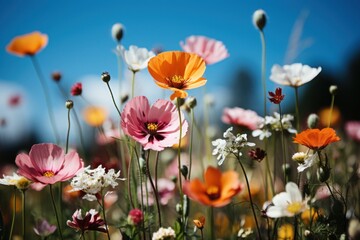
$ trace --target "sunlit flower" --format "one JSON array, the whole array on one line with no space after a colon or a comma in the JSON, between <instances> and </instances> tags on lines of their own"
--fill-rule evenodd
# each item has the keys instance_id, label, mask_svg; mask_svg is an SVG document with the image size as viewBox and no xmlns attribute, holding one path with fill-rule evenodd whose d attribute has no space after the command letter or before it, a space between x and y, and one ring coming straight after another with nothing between
<instances>
[{"instance_id":1,"label":"sunlit flower","mask_svg":"<svg viewBox=\"0 0 360 240\"><path fill-rule=\"evenodd\" d=\"M40 183L44 185L53 184L59 182L63 182L68 180L75 176L77 172L83 168L84 164L82 160L79 156L77 152L73 151L65 154L62 148L54 144L48 143L41 144L36 144L32 146L29 155L22 153L18 154L16 158L15 162L18 167L18 173L23 176L36 183Z\"/></svg>"},{"instance_id":2,"label":"sunlit flower","mask_svg":"<svg viewBox=\"0 0 360 240\"><path fill-rule=\"evenodd\" d=\"M221 118L224 123L239 126L243 126L251 130L255 130L261 122L262 120L255 111L243 109L243 108L236 107L234 108L225 108L223 111L222 118Z\"/></svg>"},{"instance_id":3,"label":"sunlit flower","mask_svg":"<svg viewBox=\"0 0 360 240\"><path fill-rule=\"evenodd\" d=\"M157 190L160 204L163 205L167 205L170 200L174 197L175 193L175 188L176 186L174 182L170 180L163 178L159 178L157 184ZM145 204L149 204L147 205L151 206L155 204L155 196L153 190L151 186L150 181L147 181L147 183L143 183L142 188L139 186L137 190L137 194L139 203L143 202ZM147 195L146 193L147 190Z\"/></svg>"},{"instance_id":4,"label":"sunlit flower","mask_svg":"<svg viewBox=\"0 0 360 240\"><path fill-rule=\"evenodd\" d=\"M74 84L71 88L71 95L74 96L78 96L82 94L82 83L78 82Z\"/></svg>"},{"instance_id":5,"label":"sunlit flower","mask_svg":"<svg viewBox=\"0 0 360 240\"><path fill-rule=\"evenodd\" d=\"M217 155L218 165L221 165L229 154L233 154L237 156L242 156L242 152L241 151L244 147L248 146L253 147L251 146L255 146L255 144L247 141L247 134L238 134L235 136L231 131L233 130L232 126L225 131L223 135L224 139L217 139L213 141L212 140L212 144L215 148L212 153L213 155Z\"/></svg>"},{"instance_id":6,"label":"sunlit flower","mask_svg":"<svg viewBox=\"0 0 360 240\"><path fill-rule=\"evenodd\" d=\"M79 230L83 233L86 231L93 231L106 232L105 220L101 219L101 218L99 213L94 209L92 209L85 213L85 216L82 215L82 209L77 209L72 216L72 221L68 220L67 220L66 224L70 227L74 229L76 230L74 231L79 231Z\"/></svg>"},{"instance_id":7,"label":"sunlit flower","mask_svg":"<svg viewBox=\"0 0 360 240\"><path fill-rule=\"evenodd\" d=\"M129 70L136 72L146 68L150 59L156 55L151 51L149 51L145 48L140 48L136 46L132 45L129 48L129 50L125 50L124 46L120 46L120 50L124 59L124 60L128 66Z\"/></svg>"},{"instance_id":8,"label":"sunlit flower","mask_svg":"<svg viewBox=\"0 0 360 240\"><path fill-rule=\"evenodd\" d=\"M170 147L179 141L180 129L179 114L175 105L170 101L159 99L151 107L146 96L137 96L130 100L123 109L121 123L122 128L125 134L130 136L144 147L145 150L151 149L157 151L161 151L166 147ZM182 137L184 137L188 128L188 124L181 112L182 126Z\"/></svg>"},{"instance_id":9,"label":"sunlit flower","mask_svg":"<svg viewBox=\"0 0 360 240\"><path fill-rule=\"evenodd\" d=\"M200 216L198 219L194 219L193 221L195 225L198 229L203 229L205 224L205 218L204 216Z\"/></svg>"},{"instance_id":10,"label":"sunlit flower","mask_svg":"<svg viewBox=\"0 0 360 240\"><path fill-rule=\"evenodd\" d=\"M282 89L280 88L276 88L275 92L271 92L269 91L268 93L270 97L269 98L270 101L275 104L280 104L284 98L286 96L282 94Z\"/></svg>"},{"instance_id":11,"label":"sunlit flower","mask_svg":"<svg viewBox=\"0 0 360 240\"><path fill-rule=\"evenodd\" d=\"M57 228L55 225L51 225L46 219L38 219L35 224L34 228L33 229L36 234L42 237L46 237L54 233Z\"/></svg>"},{"instance_id":12,"label":"sunlit flower","mask_svg":"<svg viewBox=\"0 0 360 240\"><path fill-rule=\"evenodd\" d=\"M278 232L277 237L278 240L293 240L295 235L294 231L294 227L290 224L283 224L282 226L278 228Z\"/></svg>"},{"instance_id":13,"label":"sunlit flower","mask_svg":"<svg viewBox=\"0 0 360 240\"><path fill-rule=\"evenodd\" d=\"M186 195L191 199L205 205L216 207L221 207L226 205L231 202L231 198L241 191L243 187L242 186L239 181L237 172L231 170L223 173L218 169L211 166L209 166L206 170L204 174L204 182L202 182L197 178L193 180L189 181L185 181L183 184L183 190Z\"/></svg>"},{"instance_id":14,"label":"sunlit flower","mask_svg":"<svg viewBox=\"0 0 360 240\"><path fill-rule=\"evenodd\" d=\"M289 65L285 65L282 67L278 65L274 65L271 70L271 74L270 79L276 83L283 85L295 87L298 87L312 80L320 73L322 69L321 67L315 68L311 68L311 67L307 65L303 65L300 63L294 63L296 64Z\"/></svg>"},{"instance_id":15,"label":"sunlit flower","mask_svg":"<svg viewBox=\"0 0 360 240\"><path fill-rule=\"evenodd\" d=\"M24 190L28 188L32 182L26 178L15 173L14 172L12 176L9 176L3 175L3 177L4 178L0 179L0 183L1 185L5 185L14 186L20 190Z\"/></svg>"},{"instance_id":16,"label":"sunlit flower","mask_svg":"<svg viewBox=\"0 0 360 240\"><path fill-rule=\"evenodd\" d=\"M132 225L138 225L144 220L144 216L143 212L139 209L134 209L130 210L130 211L128 215L128 222Z\"/></svg>"},{"instance_id":17,"label":"sunlit flower","mask_svg":"<svg viewBox=\"0 0 360 240\"><path fill-rule=\"evenodd\" d=\"M345 123L345 131L348 137L356 141L359 141L360 143L360 121L350 121Z\"/></svg>"},{"instance_id":18,"label":"sunlit flower","mask_svg":"<svg viewBox=\"0 0 360 240\"><path fill-rule=\"evenodd\" d=\"M111 170L105 171L107 170L100 165L95 169L90 169L90 165L81 171L72 179L71 184L73 191L82 191L87 194L82 198L91 201L97 200L96 194L101 193L102 190L110 186L114 188L118 185L117 180L125 180L120 178L119 179L120 174L120 170L116 173L114 169L109 169Z\"/></svg>"},{"instance_id":19,"label":"sunlit flower","mask_svg":"<svg viewBox=\"0 0 360 240\"><path fill-rule=\"evenodd\" d=\"M83 112L83 117L86 123L91 126L96 127L98 127L102 125L107 118L108 113L107 112L104 108L100 107L92 106L88 106L90 107L86 107Z\"/></svg>"},{"instance_id":20,"label":"sunlit flower","mask_svg":"<svg viewBox=\"0 0 360 240\"><path fill-rule=\"evenodd\" d=\"M170 227L166 228L160 227L161 228L157 231L153 233L152 240L171 240L175 239L176 235L174 230Z\"/></svg>"},{"instance_id":21,"label":"sunlit flower","mask_svg":"<svg viewBox=\"0 0 360 240\"><path fill-rule=\"evenodd\" d=\"M30 55L30 56L34 55L46 46L48 41L48 36L39 32L33 32L27 34L15 37L7 46L6 49L9 53L20 56Z\"/></svg>"},{"instance_id":22,"label":"sunlit flower","mask_svg":"<svg viewBox=\"0 0 360 240\"><path fill-rule=\"evenodd\" d=\"M285 187L286 192L282 192L274 196L272 200L272 205L269 206L266 211L266 215L271 218L291 217L300 213L307 209L307 199L303 200L301 193L297 185L292 182L288 182Z\"/></svg>"},{"instance_id":23,"label":"sunlit flower","mask_svg":"<svg viewBox=\"0 0 360 240\"><path fill-rule=\"evenodd\" d=\"M194 53L198 55L203 58L207 65L213 64L218 62L230 56L224 44L220 41L203 36L191 36L186 39L185 43L181 41L180 44L183 49L185 52Z\"/></svg>"},{"instance_id":24,"label":"sunlit flower","mask_svg":"<svg viewBox=\"0 0 360 240\"><path fill-rule=\"evenodd\" d=\"M156 84L161 88L168 89L175 92L169 97L173 100L177 97L182 98L186 98L188 94L185 90L196 88L205 85L207 80L202 77L205 71L206 66L205 62L201 57L196 54L189 53L177 51L170 51L161 53L150 60L148 66L148 70L154 79Z\"/></svg>"},{"instance_id":25,"label":"sunlit flower","mask_svg":"<svg viewBox=\"0 0 360 240\"><path fill-rule=\"evenodd\" d=\"M293 138L294 142L305 146L315 151L320 150L324 148L328 145L334 142L340 141L340 139L336 134L335 130L331 128L323 128L322 130L316 129L308 129L298 134Z\"/></svg>"}]
</instances>

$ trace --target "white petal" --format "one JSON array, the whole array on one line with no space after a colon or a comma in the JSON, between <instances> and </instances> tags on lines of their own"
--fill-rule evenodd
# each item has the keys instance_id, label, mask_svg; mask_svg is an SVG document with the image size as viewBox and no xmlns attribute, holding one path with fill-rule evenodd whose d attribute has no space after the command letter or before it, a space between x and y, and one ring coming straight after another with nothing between
<instances>
[{"instance_id":1,"label":"white petal","mask_svg":"<svg viewBox=\"0 0 360 240\"><path fill-rule=\"evenodd\" d=\"M298 184L296 184L292 182L288 182L286 185L286 191L289 195L291 199L291 202L302 202L302 196L300 191L297 185Z\"/></svg>"}]
</instances>

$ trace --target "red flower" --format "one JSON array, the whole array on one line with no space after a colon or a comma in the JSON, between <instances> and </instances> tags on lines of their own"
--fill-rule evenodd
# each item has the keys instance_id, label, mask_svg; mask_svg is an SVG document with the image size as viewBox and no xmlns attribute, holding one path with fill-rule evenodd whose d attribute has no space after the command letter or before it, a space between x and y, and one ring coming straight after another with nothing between
<instances>
[{"instance_id":1,"label":"red flower","mask_svg":"<svg viewBox=\"0 0 360 240\"><path fill-rule=\"evenodd\" d=\"M305 146L315 151L320 150L324 148L331 143L335 142L340 141L340 139L336 134L335 130L331 128L326 128L322 129L308 129L299 133L293 138L294 142Z\"/></svg>"},{"instance_id":2,"label":"red flower","mask_svg":"<svg viewBox=\"0 0 360 240\"><path fill-rule=\"evenodd\" d=\"M78 82L79 83L75 83L71 88L71 95L74 96L78 96L82 94L82 83Z\"/></svg>"},{"instance_id":3,"label":"red flower","mask_svg":"<svg viewBox=\"0 0 360 240\"><path fill-rule=\"evenodd\" d=\"M282 95L282 89L280 88L276 88L275 93L273 92L268 92L270 97L269 98L270 101L275 104L280 104L283 99L284 99L285 95Z\"/></svg>"},{"instance_id":4,"label":"red flower","mask_svg":"<svg viewBox=\"0 0 360 240\"><path fill-rule=\"evenodd\" d=\"M138 225L143 221L144 217L144 216L141 210L139 209L133 209L129 212L128 217L128 219L130 223L134 225Z\"/></svg>"}]
</instances>

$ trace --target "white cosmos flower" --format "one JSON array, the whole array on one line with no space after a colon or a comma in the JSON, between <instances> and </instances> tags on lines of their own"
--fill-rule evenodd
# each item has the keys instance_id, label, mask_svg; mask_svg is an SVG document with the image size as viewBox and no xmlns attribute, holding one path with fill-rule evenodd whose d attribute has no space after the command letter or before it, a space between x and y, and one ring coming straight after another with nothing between
<instances>
[{"instance_id":1,"label":"white cosmos flower","mask_svg":"<svg viewBox=\"0 0 360 240\"><path fill-rule=\"evenodd\" d=\"M322 69L321 67L315 68L313 68L307 65L304 65L300 63L293 63L295 64L282 66L275 64L277 65L272 66L270 79L276 83L283 85L295 87L298 87L312 80L320 73Z\"/></svg>"},{"instance_id":2,"label":"white cosmos flower","mask_svg":"<svg viewBox=\"0 0 360 240\"><path fill-rule=\"evenodd\" d=\"M301 193L297 185L292 182L288 182L285 187L286 192L282 192L274 196L272 200L273 205L271 205L267 208L266 213L267 216L273 218L287 217L291 217L302 212L307 209L307 203L308 199L303 200Z\"/></svg>"},{"instance_id":3,"label":"white cosmos flower","mask_svg":"<svg viewBox=\"0 0 360 240\"><path fill-rule=\"evenodd\" d=\"M129 70L136 72L146 68L150 59L156 55L151 51L149 51L145 48L140 48L136 46L132 45L131 45L127 51L123 46L118 46L126 64L128 65Z\"/></svg>"}]
</instances>

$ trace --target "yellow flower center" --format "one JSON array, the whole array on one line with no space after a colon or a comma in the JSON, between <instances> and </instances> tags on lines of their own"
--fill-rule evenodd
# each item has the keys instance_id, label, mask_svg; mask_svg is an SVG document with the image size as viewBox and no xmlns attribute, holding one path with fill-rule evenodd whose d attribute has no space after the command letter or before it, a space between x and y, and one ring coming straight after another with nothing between
<instances>
[{"instance_id":1,"label":"yellow flower center","mask_svg":"<svg viewBox=\"0 0 360 240\"><path fill-rule=\"evenodd\" d=\"M151 134L157 133L156 132L158 128L158 125L155 123L147 123L147 128Z\"/></svg>"},{"instance_id":2,"label":"yellow flower center","mask_svg":"<svg viewBox=\"0 0 360 240\"><path fill-rule=\"evenodd\" d=\"M302 203L300 202L296 202L292 203L287 206L287 210L291 213L295 214L299 213L302 207Z\"/></svg>"},{"instance_id":3,"label":"yellow flower center","mask_svg":"<svg viewBox=\"0 0 360 240\"><path fill-rule=\"evenodd\" d=\"M206 191L207 194L211 200L214 200L219 198L220 196L220 191L219 187L215 186L211 186L207 188Z\"/></svg>"},{"instance_id":4,"label":"yellow flower center","mask_svg":"<svg viewBox=\"0 0 360 240\"><path fill-rule=\"evenodd\" d=\"M176 88L181 89L183 88L183 83L184 85L185 79L183 78L184 77L179 75L176 75L172 76L173 77L166 79L169 81L169 85Z\"/></svg>"},{"instance_id":5,"label":"yellow flower center","mask_svg":"<svg viewBox=\"0 0 360 240\"><path fill-rule=\"evenodd\" d=\"M54 176L55 175L53 171L49 170L51 171L47 171L43 173L43 177L44 176L49 178Z\"/></svg>"},{"instance_id":6,"label":"yellow flower center","mask_svg":"<svg viewBox=\"0 0 360 240\"><path fill-rule=\"evenodd\" d=\"M15 185L18 189L23 190L28 188L31 183L31 181L23 177L21 178L17 181Z\"/></svg>"}]
</instances>

